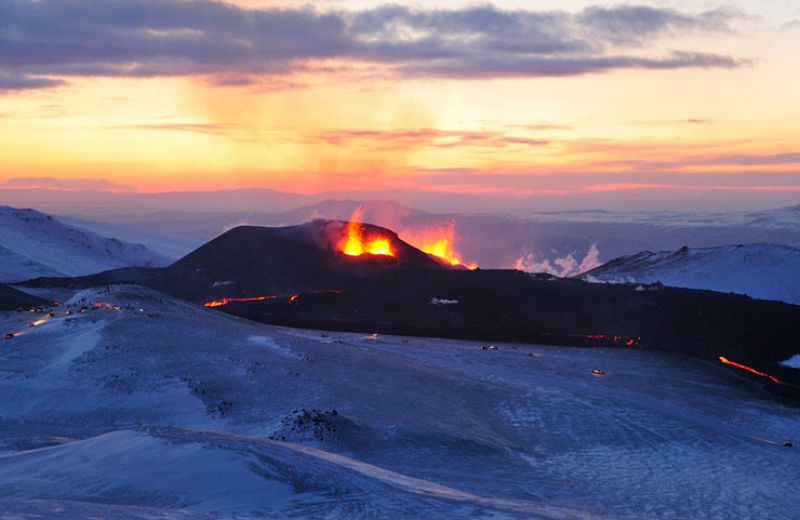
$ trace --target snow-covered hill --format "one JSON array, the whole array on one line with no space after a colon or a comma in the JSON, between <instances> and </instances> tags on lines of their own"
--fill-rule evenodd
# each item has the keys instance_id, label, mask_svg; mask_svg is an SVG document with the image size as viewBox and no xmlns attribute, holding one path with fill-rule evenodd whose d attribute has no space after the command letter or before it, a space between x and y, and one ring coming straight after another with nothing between
<instances>
[{"instance_id":1,"label":"snow-covered hill","mask_svg":"<svg viewBox=\"0 0 800 520\"><path fill-rule=\"evenodd\" d=\"M473 342L312 331L265 326L194 306L133 285L49 296L66 302L37 326L25 327L31 313L0 313L0 331L23 332L0 347L0 510L16 518L319 518L524 518L573 519L798 518L800 452L782 445L797 440L800 423L796 410L776 401L735 371L695 360L632 349L581 349L498 343L494 350Z\"/></svg>"},{"instance_id":2,"label":"snow-covered hill","mask_svg":"<svg viewBox=\"0 0 800 520\"><path fill-rule=\"evenodd\" d=\"M669 286L745 294L758 299L777 300L800 305L800 249L786 246L766 244L755 244L704 248L683 248L679 250L654 253L648 251L615 259L581 276L590 281L633 283L660 283Z\"/></svg>"},{"instance_id":3,"label":"snow-covered hill","mask_svg":"<svg viewBox=\"0 0 800 520\"><path fill-rule=\"evenodd\" d=\"M149 249L166 258L171 262L179 259L201 246L204 242L203 240L184 237L153 230L143 229L102 221L59 215L57 219L65 224L89 231L105 237L113 237L125 242L143 245Z\"/></svg>"},{"instance_id":4,"label":"snow-covered hill","mask_svg":"<svg viewBox=\"0 0 800 520\"><path fill-rule=\"evenodd\" d=\"M126 243L114 238L106 238L90 231L65 224L53 217L30 209L18 209L0 206L0 282L15 282L41 276L73 276L84 275L119 267L134 266L159 266L169 264L169 259L141 245Z\"/></svg>"}]
</instances>

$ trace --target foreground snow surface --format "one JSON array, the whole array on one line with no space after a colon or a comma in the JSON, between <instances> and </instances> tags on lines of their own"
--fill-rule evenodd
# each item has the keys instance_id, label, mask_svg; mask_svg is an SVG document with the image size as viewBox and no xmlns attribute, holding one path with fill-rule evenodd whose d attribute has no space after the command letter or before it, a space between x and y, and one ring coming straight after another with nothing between
<instances>
[{"instance_id":1,"label":"foreground snow surface","mask_svg":"<svg viewBox=\"0 0 800 520\"><path fill-rule=\"evenodd\" d=\"M633 350L565 348L498 344L498 350L482 350L478 343L285 329L252 323L130 286L78 293L51 318L21 312L0 314L0 332L23 332L0 345L0 519L64 518L159 519L214 518L555 518L559 519L746 518L797 519L800 515L800 451L782 446L800 433L800 416L730 370L698 361ZM98 309L78 312L81 306L102 302ZM49 320L32 328L24 324L38 318Z\"/></svg>"}]
</instances>

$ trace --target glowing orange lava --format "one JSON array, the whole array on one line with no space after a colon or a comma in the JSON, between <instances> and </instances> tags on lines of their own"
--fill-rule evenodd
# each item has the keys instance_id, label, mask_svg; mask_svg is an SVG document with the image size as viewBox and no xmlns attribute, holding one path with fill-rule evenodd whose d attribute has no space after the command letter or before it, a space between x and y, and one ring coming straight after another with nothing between
<instances>
[{"instance_id":1,"label":"glowing orange lava","mask_svg":"<svg viewBox=\"0 0 800 520\"><path fill-rule=\"evenodd\" d=\"M345 229L345 237L340 247L343 253L350 256L360 256L366 253L374 255L394 256L391 240L385 236L365 236L363 224L363 208L359 207L353 213Z\"/></svg>"},{"instance_id":2,"label":"glowing orange lava","mask_svg":"<svg viewBox=\"0 0 800 520\"><path fill-rule=\"evenodd\" d=\"M276 296L260 296L258 297L236 298L222 298L224 299L210 301L203 304L203 307L210 308L225 306L231 303L238 302L246 302L263 301L276 298Z\"/></svg>"},{"instance_id":3,"label":"glowing orange lava","mask_svg":"<svg viewBox=\"0 0 800 520\"><path fill-rule=\"evenodd\" d=\"M773 376L759 371L750 367L731 361L724 356L720 356L719 359L723 364L729 365L749 372L754 374L768 379L777 384L784 384L783 382Z\"/></svg>"},{"instance_id":4,"label":"glowing orange lava","mask_svg":"<svg viewBox=\"0 0 800 520\"><path fill-rule=\"evenodd\" d=\"M587 339L598 341L607 341L615 345L624 345L628 347L632 347L639 346L641 342L641 337L628 337L617 335L609 335L601 333L597 333L595 334L588 334L584 336Z\"/></svg>"},{"instance_id":5,"label":"glowing orange lava","mask_svg":"<svg viewBox=\"0 0 800 520\"><path fill-rule=\"evenodd\" d=\"M455 222L451 222L443 226L434 226L418 231L406 231L402 234L414 245L421 250L430 255L438 258L454 266L462 265L471 269L475 269L478 267L477 263L465 264L460 255L455 249Z\"/></svg>"}]
</instances>

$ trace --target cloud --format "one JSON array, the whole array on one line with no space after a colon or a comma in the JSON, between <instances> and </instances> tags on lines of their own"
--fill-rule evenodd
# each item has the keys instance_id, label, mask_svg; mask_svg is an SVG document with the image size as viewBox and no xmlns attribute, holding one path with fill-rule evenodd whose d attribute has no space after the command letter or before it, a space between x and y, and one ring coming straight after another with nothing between
<instances>
[{"instance_id":1,"label":"cloud","mask_svg":"<svg viewBox=\"0 0 800 520\"><path fill-rule=\"evenodd\" d=\"M561 124L547 123L538 123L536 124L517 124L505 125L511 128L515 128L530 131L542 131L565 130L571 130L573 126Z\"/></svg>"},{"instance_id":2,"label":"cloud","mask_svg":"<svg viewBox=\"0 0 800 520\"><path fill-rule=\"evenodd\" d=\"M620 45L640 44L661 36L695 31L704 32L729 32L731 23L744 17L743 13L730 8L720 8L703 12L696 15L690 15L674 9L662 8L640 5L622 5L611 8L601 7L588 7L577 17L588 32L605 41Z\"/></svg>"},{"instance_id":3,"label":"cloud","mask_svg":"<svg viewBox=\"0 0 800 520\"><path fill-rule=\"evenodd\" d=\"M562 170L520 165L515 166L513 171L499 171L495 165L484 168L423 169L408 177L415 187L422 189L471 192L490 191L532 195L560 196L619 191L712 191L766 191L771 188L776 192L797 191L800 187L800 169L790 167L789 171L768 171L764 169L740 172L732 168L721 167L708 170L686 172L662 169L644 163L631 170L605 170L594 168L583 170L566 169Z\"/></svg>"},{"instance_id":4,"label":"cloud","mask_svg":"<svg viewBox=\"0 0 800 520\"><path fill-rule=\"evenodd\" d=\"M90 178L64 179L49 177L14 177L0 183L0 186L7 188L24 189L53 189L73 191L78 190L107 191L119 191L131 189L129 187L101 178Z\"/></svg>"},{"instance_id":5,"label":"cloud","mask_svg":"<svg viewBox=\"0 0 800 520\"><path fill-rule=\"evenodd\" d=\"M437 63L422 63L405 66L402 70L408 75L419 76L433 76L464 79L489 79L499 77L556 77L575 76L621 69L642 69L665 70L685 68L734 68L752 65L750 61L720 54L679 51L672 51L666 56L655 58L622 55L606 56L555 57L545 56L504 57L466 61L444 61Z\"/></svg>"},{"instance_id":6,"label":"cloud","mask_svg":"<svg viewBox=\"0 0 800 520\"><path fill-rule=\"evenodd\" d=\"M319 133L313 138L334 145L341 145L356 142L377 143L383 148L396 148L405 149L416 146L423 146L433 148L452 148L466 146L499 148L516 145L521 146L533 146L537 147L549 144L549 139L537 139L511 135L499 132L481 131L452 131L429 128L420 129L390 130L383 131L373 130L344 130Z\"/></svg>"},{"instance_id":7,"label":"cloud","mask_svg":"<svg viewBox=\"0 0 800 520\"><path fill-rule=\"evenodd\" d=\"M0 71L0 91L16 91L42 89L58 87L66 84L64 80L33 76L24 73L20 74L11 74ZM0 37L1 42L3 37Z\"/></svg>"},{"instance_id":8,"label":"cloud","mask_svg":"<svg viewBox=\"0 0 800 520\"><path fill-rule=\"evenodd\" d=\"M787 152L781 153L761 155L749 154L725 155L687 161L690 164L723 164L728 165L751 166L782 165L800 164L800 152Z\"/></svg>"},{"instance_id":9,"label":"cloud","mask_svg":"<svg viewBox=\"0 0 800 520\"><path fill-rule=\"evenodd\" d=\"M161 124L139 124L116 126L110 128L121 130L140 130L167 131L188 132L209 135L228 135L232 132L241 128L239 125L232 124L212 123L163 123Z\"/></svg>"},{"instance_id":10,"label":"cloud","mask_svg":"<svg viewBox=\"0 0 800 520\"><path fill-rule=\"evenodd\" d=\"M342 63L379 66L395 77L413 76L471 78L569 76L623 69L673 69L689 67L740 67L749 61L696 49L653 54L656 42L669 38L730 32L741 14L726 8L696 13L643 6L591 7L576 13L561 11L504 10L491 5L447 10L386 6L356 11L331 9L323 11L309 7L250 9L212 0L5 0L0 3L0 65L5 71L0 78L0 89L50 88L73 76L141 77L180 76L207 76L220 85L248 85L253 77L289 74Z\"/></svg>"},{"instance_id":11,"label":"cloud","mask_svg":"<svg viewBox=\"0 0 800 520\"><path fill-rule=\"evenodd\" d=\"M784 23L780 28L780 30L785 31L799 30L800 28L800 20L791 20L791 21Z\"/></svg>"},{"instance_id":12,"label":"cloud","mask_svg":"<svg viewBox=\"0 0 800 520\"><path fill-rule=\"evenodd\" d=\"M766 154L737 154L691 155L663 161L640 159L626 159L606 161L601 164L605 166L624 166L644 172L648 171L683 170L695 167L707 167L711 166L736 168L781 166L790 165L800 165L800 152L789 151L780 153ZM629 154L635 150L628 150Z\"/></svg>"},{"instance_id":13,"label":"cloud","mask_svg":"<svg viewBox=\"0 0 800 520\"><path fill-rule=\"evenodd\" d=\"M800 185L720 185L664 184L642 183L631 182L633 183L600 184L587 187L583 192L590 193L619 192L634 191L640 192L645 191L702 192L749 192L753 193L757 192L790 193L800 192Z\"/></svg>"}]
</instances>

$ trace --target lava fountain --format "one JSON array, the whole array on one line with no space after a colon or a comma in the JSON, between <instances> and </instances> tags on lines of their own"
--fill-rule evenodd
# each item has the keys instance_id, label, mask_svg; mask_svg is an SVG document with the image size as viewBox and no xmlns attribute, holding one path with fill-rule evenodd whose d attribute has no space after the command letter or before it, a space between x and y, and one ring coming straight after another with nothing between
<instances>
[{"instance_id":1,"label":"lava fountain","mask_svg":"<svg viewBox=\"0 0 800 520\"><path fill-rule=\"evenodd\" d=\"M345 229L345 235L339 247L343 253L350 256L360 256L366 253L374 255L394 256L394 253L390 237L384 235L374 234L366 235L363 224L363 207L358 207L353 213Z\"/></svg>"},{"instance_id":2,"label":"lava fountain","mask_svg":"<svg viewBox=\"0 0 800 520\"><path fill-rule=\"evenodd\" d=\"M421 231L406 231L403 233L407 238L409 242L424 252L441 260L453 266L464 266L474 270L478 267L477 263L465 264L460 255L455 248L456 235L455 228L455 222L451 222L446 225L433 226L426 228Z\"/></svg>"}]
</instances>

